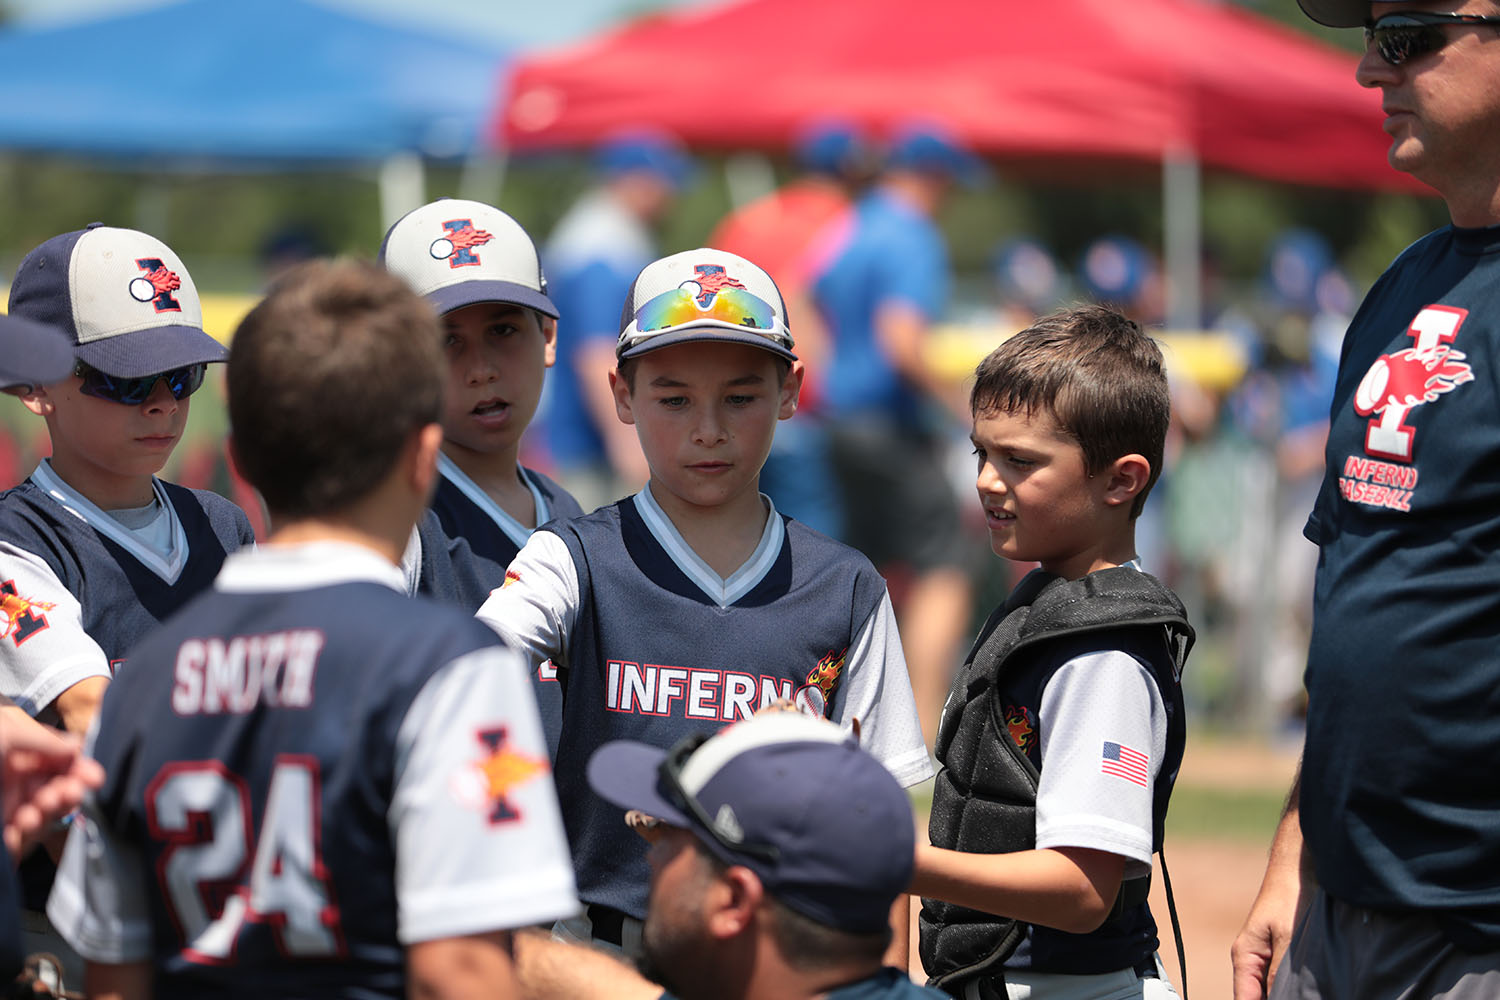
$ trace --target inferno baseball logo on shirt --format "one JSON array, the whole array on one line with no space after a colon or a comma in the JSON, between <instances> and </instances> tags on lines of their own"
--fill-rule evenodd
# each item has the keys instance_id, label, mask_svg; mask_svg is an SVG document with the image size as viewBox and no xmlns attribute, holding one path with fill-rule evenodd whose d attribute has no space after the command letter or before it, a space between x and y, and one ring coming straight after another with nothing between
<instances>
[{"instance_id":1,"label":"inferno baseball logo on shirt","mask_svg":"<svg viewBox=\"0 0 1500 1000\"><path fill-rule=\"evenodd\" d=\"M1438 401L1443 396L1474 380L1473 370L1464 353L1451 346L1469 313L1466 309L1431 304L1420 311L1406 330L1414 345L1378 356L1368 369L1354 392L1353 407L1358 415L1369 418L1364 443L1365 456L1347 455L1339 480L1340 494L1348 501L1405 512L1410 510L1419 479L1418 469L1412 465L1417 427L1408 421L1414 408Z\"/></svg>"}]
</instances>

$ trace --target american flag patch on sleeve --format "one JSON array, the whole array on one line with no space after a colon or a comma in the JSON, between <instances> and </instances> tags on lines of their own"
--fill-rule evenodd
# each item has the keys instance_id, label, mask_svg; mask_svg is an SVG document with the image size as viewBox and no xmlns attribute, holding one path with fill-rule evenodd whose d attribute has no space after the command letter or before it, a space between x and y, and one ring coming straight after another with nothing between
<instances>
[{"instance_id":1,"label":"american flag patch on sleeve","mask_svg":"<svg viewBox=\"0 0 1500 1000\"><path fill-rule=\"evenodd\" d=\"M1142 786L1147 786L1149 782L1148 757L1138 751L1114 742L1105 741L1103 745L1101 768L1103 773L1120 777Z\"/></svg>"}]
</instances>

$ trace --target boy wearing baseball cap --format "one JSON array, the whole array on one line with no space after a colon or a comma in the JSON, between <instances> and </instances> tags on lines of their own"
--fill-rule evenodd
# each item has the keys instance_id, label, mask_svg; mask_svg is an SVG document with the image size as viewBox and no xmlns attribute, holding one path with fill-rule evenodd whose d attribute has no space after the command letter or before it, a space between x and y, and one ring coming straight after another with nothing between
<instances>
[{"instance_id":1,"label":"boy wearing baseball cap","mask_svg":"<svg viewBox=\"0 0 1500 1000\"><path fill-rule=\"evenodd\" d=\"M77 358L72 370L46 385L40 379L19 397L26 407L46 421L52 450L26 481L0 495L0 599L5 610L0 637L0 692L39 720L81 734L88 730L109 680L140 636L212 583L227 553L254 541L249 521L235 504L211 492L188 489L156 479L184 432L192 393L202 385L207 364L226 360L226 349L203 331L199 295L187 270L172 249L148 234L96 224L46 240L23 258L11 286L8 311L13 319L51 325L65 333ZM22 865L28 909L40 911L53 874L50 862L36 855ZM58 940L44 937L48 950L60 951Z\"/></svg>"},{"instance_id":2,"label":"boy wearing baseball cap","mask_svg":"<svg viewBox=\"0 0 1500 1000\"><path fill-rule=\"evenodd\" d=\"M429 550L445 542L428 517L420 527L423 567L418 590L455 601L472 613L504 580L506 568L536 527L552 519L581 515L578 502L552 479L519 463L521 439L540 402L545 372L555 361L558 311L549 298L536 247L524 229L502 210L471 200L441 199L410 212L390 228L380 249L380 262L414 288L440 313L448 371L443 420L444 440L432 510L446 539L462 539L473 554L457 553L451 561L455 585L437 584ZM540 664L532 683L553 740L562 699L551 664Z\"/></svg>"},{"instance_id":3,"label":"boy wearing baseball cap","mask_svg":"<svg viewBox=\"0 0 1500 1000\"><path fill-rule=\"evenodd\" d=\"M77 363L60 381L32 386L20 399L46 422L53 452L26 481L0 496L0 584L13 607L0 648L0 691L41 720L82 733L92 717L105 684L137 637L211 582L227 552L254 541L248 521L239 507L213 493L182 488L156 479L184 432L191 396L203 383L207 364L225 360L226 349L203 331L199 295L184 265L169 247L143 232L94 225L47 240L23 258L10 288L9 311L13 318L52 325L69 336Z\"/></svg>"},{"instance_id":4,"label":"boy wearing baseball cap","mask_svg":"<svg viewBox=\"0 0 1500 1000\"><path fill-rule=\"evenodd\" d=\"M666 749L691 732L717 729L782 699L850 729L858 719L872 753L906 786L931 776L885 584L862 555L779 514L757 485L778 421L793 416L802 379L779 290L762 268L723 250L696 249L657 260L640 272L627 295L610 383L619 419L635 427L651 476L643 491L569 522L555 522L533 535L478 615L537 663L550 659L559 666L565 696L555 771L586 917L562 930L637 952L648 879L644 845L624 827L622 811L591 791L584 772L592 752L611 738L635 739Z\"/></svg>"}]
</instances>

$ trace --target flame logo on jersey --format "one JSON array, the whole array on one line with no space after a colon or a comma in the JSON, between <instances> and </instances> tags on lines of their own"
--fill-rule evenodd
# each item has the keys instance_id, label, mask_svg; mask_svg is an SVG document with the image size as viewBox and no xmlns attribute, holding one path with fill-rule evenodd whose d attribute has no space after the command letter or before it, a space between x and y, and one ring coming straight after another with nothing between
<instances>
[{"instance_id":1,"label":"flame logo on jersey","mask_svg":"<svg viewBox=\"0 0 1500 1000\"><path fill-rule=\"evenodd\" d=\"M475 765L481 781L490 824L514 821L520 818L520 813L512 804L509 797L518 788L547 773L549 768L547 761L518 752L510 748L506 726L479 731L476 735L485 753Z\"/></svg>"},{"instance_id":2,"label":"flame logo on jersey","mask_svg":"<svg viewBox=\"0 0 1500 1000\"><path fill-rule=\"evenodd\" d=\"M0 633L0 639L10 638L18 647L36 633L49 627L46 618L40 612L56 609L55 603L36 601L19 595L13 581L7 580L0 587Z\"/></svg>"},{"instance_id":3,"label":"flame logo on jersey","mask_svg":"<svg viewBox=\"0 0 1500 1000\"><path fill-rule=\"evenodd\" d=\"M181 311L181 303L170 294L180 289L182 285L179 275L168 268L160 258L140 258L135 263L145 275L131 280L128 286L129 294L140 303L151 302L157 312Z\"/></svg>"},{"instance_id":4,"label":"flame logo on jersey","mask_svg":"<svg viewBox=\"0 0 1500 1000\"><path fill-rule=\"evenodd\" d=\"M837 651L830 651L820 659L806 677L804 686L799 689L794 697L794 702L799 709L810 715L826 717L831 707L834 694L839 686L846 660L847 648Z\"/></svg>"},{"instance_id":5,"label":"flame logo on jersey","mask_svg":"<svg viewBox=\"0 0 1500 1000\"><path fill-rule=\"evenodd\" d=\"M1008 734L1017 747L1023 752L1029 752L1031 744L1035 741L1036 735L1033 716L1030 711L1023 706L1005 706L1005 722Z\"/></svg>"},{"instance_id":6,"label":"flame logo on jersey","mask_svg":"<svg viewBox=\"0 0 1500 1000\"><path fill-rule=\"evenodd\" d=\"M432 257L438 260L448 260L450 268L479 265L481 261L474 249L490 242L493 238L492 233L474 228L471 219L457 219L443 222L444 235L435 240L430 246L429 251Z\"/></svg>"},{"instance_id":7,"label":"flame logo on jersey","mask_svg":"<svg viewBox=\"0 0 1500 1000\"><path fill-rule=\"evenodd\" d=\"M742 283L728 275L723 265L700 264L695 266L696 280L684 281L680 287L692 293L700 308L707 309L719 292L727 288L745 288Z\"/></svg>"},{"instance_id":8,"label":"flame logo on jersey","mask_svg":"<svg viewBox=\"0 0 1500 1000\"><path fill-rule=\"evenodd\" d=\"M520 581L521 577L518 572L512 569L507 569L501 587L503 588L511 586L512 584Z\"/></svg>"},{"instance_id":9,"label":"flame logo on jersey","mask_svg":"<svg viewBox=\"0 0 1500 1000\"><path fill-rule=\"evenodd\" d=\"M1474 378L1471 366L1465 361L1466 355L1445 345L1439 345L1425 351L1414 347L1381 356L1372 364L1359 385L1354 401L1355 411L1363 417L1382 412L1389 406L1410 407L1424 403L1435 402L1439 397Z\"/></svg>"}]
</instances>

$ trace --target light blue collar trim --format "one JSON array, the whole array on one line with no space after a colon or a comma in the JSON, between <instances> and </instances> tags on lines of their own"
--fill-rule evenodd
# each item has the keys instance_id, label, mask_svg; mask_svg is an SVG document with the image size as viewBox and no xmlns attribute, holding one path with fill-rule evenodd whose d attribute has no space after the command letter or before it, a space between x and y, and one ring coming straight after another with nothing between
<instances>
[{"instance_id":1,"label":"light blue collar trim","mask_svg":"<svg viewBox=\"0 0 1500 1000\"><path fill-rule=\"evenodd\" d=\"M168 584L175 584L187 563L189 552L188 541L176 511L158 480L152 477L152 490L170 522L169 549L164 553L147 544L139 535L127 528L58 477L52 470L48 459L43 459L29 478L62 508L126 550L139 562Z\"/></svg>"},{"instance_id":2,"label":"light blue collar trim","mask_svg":"<svg viewBox=\"0 0 1500 1000\"><path fill-rule=\"evenodd\" d=\"M674 562L700 590L720 607L729 607L754 589L765 577L779 556L784 538L784 523L769 497L761 493L760 498L767 512L766 523L757 547L744 564L727 578L720 577L686 542L670 519L655 501L649 485L631 499L648 529Z\"/></svg>"},{"instance_id":3,"label":"light blue collar trim","mask_svg":"<svg viewBox=\"0 0 1500 1000\"><path fill-rule=\"evenodd\" d=\"M453 484L500 528L518 549L524 547L533 530L525 526L501 507L445 454L439 453L438 464L440 473ZM518 464L517 473L530 491L535 506L536 523L540 525L551 519L551 513L539 488L524 468Z\"/></svg>"}]
</instances>

